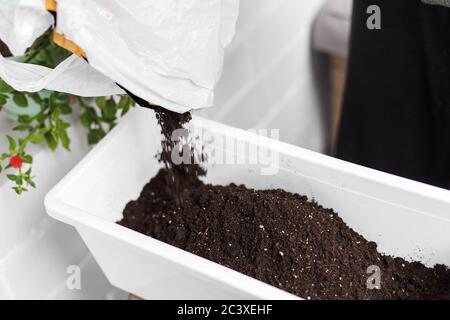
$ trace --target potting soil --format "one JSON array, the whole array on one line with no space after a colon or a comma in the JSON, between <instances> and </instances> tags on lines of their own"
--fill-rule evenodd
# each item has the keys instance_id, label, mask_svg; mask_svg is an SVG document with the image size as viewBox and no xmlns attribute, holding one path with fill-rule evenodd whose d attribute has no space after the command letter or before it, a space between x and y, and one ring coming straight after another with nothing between
<instances>
[{"instance_id":1,"label":"potting soil","mask_svg":"<svg viewBox=\"0 0 450 320\"><path fill-rule=\"evenodd\" d=\"M324 208L306 197L281 190L253 190L241 185L216 186L203 183L198 176L206 173L197 165L186 165L174 166L169 156L175 144L170 139L173 129L179 128L190 119L190 114L179 115L157 109L158 121L162 126L163 140L163 151L159 158L166 166L144 188L139 198L126 204L123 219L119 224L230 268L306 299L450 299L450 272L443 266L428 268L417 262L411 262L379 254L376 243L368 241L349 227L333 210Z\"/></svg>"},{"instance_id":2,"label":"potting soil","mask_svg":"<svg viewBox=\"0 0 450 320\"><path fill-rule=\"evenodd\" d=\"M167 174L165 175L166 183L163 187L165 188L165 192L169 194L171 198L177 205L181 205L183 201L183 189L193 187L199 183L198 177L206 173L200 166L196 165L174 164L172 157L173 150L180 146L179 139L173 139L172 136L176 130L186 130L182 127L192 119L190 112L181 114L170 111L158 106L151 106L155 112L158 123L161 128L162 138L161 143L162 149L159 155L159 161L164 164ZM191 163L195 163L194 158L196 154L194 148L188 147ZM189 139L182 142L183 146L190 143ZM176 151L182 153L186 148ZM183 135L186 138L188 134Z\"/></svg>"}]
</instances>

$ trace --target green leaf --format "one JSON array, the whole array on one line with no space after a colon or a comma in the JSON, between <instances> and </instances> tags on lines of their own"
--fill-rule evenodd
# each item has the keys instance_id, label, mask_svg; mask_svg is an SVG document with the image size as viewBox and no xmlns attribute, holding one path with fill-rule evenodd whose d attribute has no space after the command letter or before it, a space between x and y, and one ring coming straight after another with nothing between
<instances>
[{"instance_id":1,"label":"green leaf","mask_svg":"<svg viewBox=\"0 0 450 320\"><path fill-rule=\"evenodd\" d=\"M27 107L28 105L28 101L26 97L23 93L19 92L14 92L13 95L13 101L20 107Z\"/></svg>"},{"instance_id":2,"label":"green leaf","mask_svg":"<svg viewBox=\"0 0 450 320\"><path fill-rule=\"evenodd\" d=\"M106 134L104 130L102 129L93 129L88 132L88 142L90 145L95 144L97 144Z\"/></svg>"},{"instance_id":3,"label":"green leaf","mask_svg":"<svg viewBox=\"0 0 450 320\"><path fill-rule=\"evenodd\" d=\"M13 187L13 188L18 195L21 195L22 191L23 193L23 188L21 187Z\"/></svg>"},{"instance_id":4,"label":"green leaf","mask_svg":"<svg viewBox=\"0 0 450 320\"><path fill-rule=\"evenodd\" d=\"M62 114L67 115L67 114L71 114L72 112L72 108L67 104L60 104L58 105L61 110Z\"/></svg>"},{"instance_id":5,"label":"green leaf","mask_svg":"<svg viewBox=\"0 0 450 320\"><path fill-rule=\"evenodd\" d=\"M15 182L16 181L18 177L17 176L12 174L8 174L7 177L8 179Z\"/></svg>"},{"instance_id":6,"label":"green leaf","mask_svg":"<svg viewBox=\"0 0 450 320\"><path fill-rule=\"evenodd\" d=\"M9 145L9 149L10 151L14 151L15 150L17 145L16 146L16 141L11 136L7 135L6 137L8 141Z\"/></svg>"},{"instance_id":7,"label":"green leaf","mask_svg":"<svg viewBox=\"0 0 450 320\"><path fill-rule=\"evenodd\" d=\"M21 176L17 176L16 180L16 184L20 186L24 185L23 184L23 180Z\"/></svg>"},{"instance_id":8,"label":"green leaf","mask_svg":"<svg viewBox=\"0 0 450 320\"><path fill-rule=\"evenodd\" d=\"M67 122L63 120L59 119L56 122L56 130L60 133L64 132L71 126L70 123Z\"/></svg>"},{"instance_id":9,"label":"green leaf","mask_svg":"<svg viewBox=\"0 0 450 320\"><path fill-rule=\"evenodd\" d=\"M50 115L50 117L51 121L56 122L59 118L61 114L61 108L60 110L57 106L57 108L55 108L53 112Z\"/></svg>"},{"instance_id":10,"label":"green leaf","mask_svg":"<svg viewBox=\"0 0 450 320\"><path fill-rule=\"evenodd\" d=\"M40 144L45 141L45 137L41 134L33 134L35 135L31 135L28 139L31 143L36 144Z\"/></svg>"},{"instance_id":11,"label":"green leaf","mask_svg":"<svg viewBox=\"0 0 450 320\"><path fill-rule=\"evenodd\" d=\"M4 97L6 96L0 95L0 106L4 106L7 102L7 98Z\"/></svg>"},{"instance_id":12,"label":"green leaf","mask_svg":"<svg viewBox=\"0 0 450 320\"><path fill-rule=\"evenodd\" d=\"M104 97L98 97L96 100L96 102L97 106L101 109L105 108L106 104L106 98Z\"/></svg>"},{"instance_id":13,"label":"green leaf","mask_svg":"<svg viewBox=\"0 0 450 320\"><path fill-rule=\"evenodd\" d=\"M47 144L53 152L57 147L58 145L58 140L56 139L54 139L52 132L48 132L44 135L45 141L46 139Z\"/></svg>"},{"instance_id":14,"label":"green leaf","mask_svg":"<svg viewBox=\"0 0 450 320\"><path fill-rule=\"evenodd\" d=\"M19 141L19 146L24 146L25 144L25 139L21 138L19 138L18 143Z\"/></svg>"},{"instance_id":15,"label":"green leaf","mask_svg":"<svg viewBox=\"0 0 450 320\"><path fill-rule=\"evenodd\" d=\"M105 108L101 109L103 118L102 120L108 123L109 122L114 121L116 118L116 114L117 110L116 105L113 99L109 99L106 103Z\"/></svg>"},{"instance_id":16,"label":"green leaf","mask_svg":"<svg viewBox=\"0 0 450 320\"><path fill-rule=\"evenodd\" d=\"M57 94L56 92L52 92L50 95L49 100L50 100L50 104L55 105L57 104Z\"/></svg>"},{"instance_id":17,"label":"green leaf","mask_svg":"<svg viewBox=\"0 0 450 320\"><path fill-rule=\"evenodd\" d=\"M0 166L0 173L1 173L3 169L1 165Z\"/></svg>"},{"instance_id":18,"label":"green leaf","mask_svg":"<svg viewBox=\"0 0 450 320\"><path fill-rule=\"evenodd\" d=\"M130 109L130 104L128 104L122 109L121 116L122 117L126 114L127 114Z\"/></svg>"},{"instance_id":19,"label":"green leaf","mask_svg":"<svg viewBox=\"0 0 450 320\"><path fill-rule=\"evenodd\" d=\"M24 155L21 157L24 163L31 164L33 161L33 157L30 155Z\"/></svg>"},{"instance_id":20,"label":"green leaf","mask_svg":"<svg viewBox=\"0 0 450 320\"><path fill-rule=\"evenodd\" d=\"M48 109L48 104L44 103L45 104L40 106L44 109L41 112L35 116L35 118L39 123L43 124L48 118L48 113L46 112Z\"/></svg>"},{"instance_id":21,"label":"green leaf","mask_svg":"<svg viewBox=\"0 0 450 320\"><path fill-rule=\"evenodd\" d=\"M82 124L85 128L89 129L92 122L92 120L88 113L86 112L82 114L81 118L81 122Z\"/></svg>"},{"instance_id":22,"label":"green leaf","mask_svg":"<svg viewBox=\"0 0 450 320\"><path fill-rule=\"evenodd\" d=\"M19 115L18 118L18 122L21 124L29 124L31 123L33 119L28 115Z\"/></svg>"},{"instance_id":23,"label":"green leaf","mask_svg":"<svg viewBox=\"0 0 450 320\"><path fill-rule=\"evenodd\" d=\"M118 124L114 123L111 123L109 129L110 130L111 130Z\"/></svg>"},{"instance_id":24,"label":"green leaf","mask_svg":"<svg viewBox=\"0 0 450 320\"><path fill-rule=\"evenodd\" d=\"M70 151L70 145L71 141L67 133L68 132L62 132L60 135L60 139L63 146L66 150Z\"/></svg>"},{"instance_id":25,"label":"green leaf","mask_svg":"<svg viewBox=\"0 0 450 320\"><path fill-rule=\"evenodd\" d=\"M28 131L32 129L32 126L31 126L27 124L21 124L13 128L14 131Z\"/></svg>"},{"instance_id":26,"label":"green leaf","mask_svg":"<svg viewBox=\"0 0 450 320\"><path fill-rule=\"evenodd\" d=\"M131 109L132 105L130 102L129 104L127 104L125 108L124 108L122 112L122 116L123 116Z\"/></svg>"},{"instance_id":27,"label":"green leaf","mask_svg":"<svg viewBox=\"0 0 450 320\"><path fill-rule=\"evenodd\" d=\"M130 110L133 105L134 107L134 101L128 96L122 96L117 107L118 109L122 109L121 116L121 117L125 115Z\"/></svg>"},{"instance_id":28,"label":"green leaf","mask_svg":"<svg viewBox=\"0 0 450 320\"><path fill-rule=\"evenodd\" d=\"M52 129L48 127L44 127L39 130L39 134L43 135L44 134L50 131Z\"/></svg>"},{"instance_id":29,"label":"green leaf","mask_svg":"<svg viewBox=\"0 0 450 320\"><path fill-rule=\"evenodd\" d=\"M36 188L36 184L31 180L30 179L29 184L30 186L34 188Z\"/></svg>"},{"instance_id":30,"label":"green leaf","mask_svg":"<svg viewBox=\"0 0 450 320\"><path fill-rule=\"evenodd\" d=\"M50 132L50 134L55 141L58 142L59 140L59 134L57 130L56 129L55 127L54 130L53 128Z\"/></svg>"},{"instance_id":31,"label":"green leaf","mask_svg":"<svg viewBox=\"0 0 450 320\"><path fill-rule=\"evenodd\" d=\"M29 93L29 97L37 104L40 105L44 102L43 101L39 94L37 93L32 93L30 95Z\"/></svg>"},{"instance_id":32,"label":"green leaf","mask_svg":"<svg viewBox=\"0 0 450 320\"><path fill-rule=\"evenodd\" d=\"M5 82L6 81L0 80L0 92L6 93L10 93L14 91L14 89Z\"/></svg>"},{"instance_id":33,"label":"green leaf","mask_svg":"<svg viewBox=\"0 0 450 320\"><path fill-rule=\"evenodd\" d=\"M128 97L126 96L122 96L120 99L119 103L117 104L117 108L120 109L121 109L125 108L128 104Z\"/></svg>"}]
</instances>

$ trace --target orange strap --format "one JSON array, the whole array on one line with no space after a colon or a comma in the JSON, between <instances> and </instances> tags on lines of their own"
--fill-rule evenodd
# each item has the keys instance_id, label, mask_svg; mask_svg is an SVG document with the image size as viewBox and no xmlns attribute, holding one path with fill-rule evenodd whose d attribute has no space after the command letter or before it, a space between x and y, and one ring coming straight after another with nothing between
<instances>
[{"instance_id":1,"label":"orange strap","mask_svg":"<svg viewBox=\"0 0 450 320\"><path fill-rule=\"evenodd\" d=\"M54 12L56 12L56 0L46 0L45 3L46 10Z\"/></svg>"},{"instance_id":2,"label":"orange strap","mask_svg":"<svg viewBox=\"0 0 450 320\"><path fill-rule=\"evenodd\" d=\"M55 31L53 33L53 39L54 43L67 50L81 57L86 57L86 55L83 49L82 49L72 41L66 38L61 34ZM45 2L45 6L48 11L56 12L57 9L57 5L56 0L46 0Z\"/></svg>"},{"instance_id":3,"label":"orange strap","mask_svg":"<svg viewBox=\"0 0 450 320\"><path fill-rule=\"evenodd\" d=\"M55 31L53 33L53 39L54 43L67 50L81 57L86 57L86 55L83 49L82 49L72 41L66 38L61 34Z\"/></svg>"}]
</instances>

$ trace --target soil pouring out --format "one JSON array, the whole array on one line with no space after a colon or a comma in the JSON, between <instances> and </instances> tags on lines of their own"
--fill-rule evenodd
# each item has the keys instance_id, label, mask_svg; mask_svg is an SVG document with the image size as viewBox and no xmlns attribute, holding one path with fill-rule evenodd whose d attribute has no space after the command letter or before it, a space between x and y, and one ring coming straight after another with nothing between
<instances>
[{"instance_id":1,"label":"soil pouring out","mask_svg":"<svg viewBox=\"0 0 450 320\"><path fill-rule=\"evenodd\" d=\"M163 137L159 159L165 167L145 186L137 200L129 202L123 212L123 219L119 224L220 264L306 299L450 299L450 270L441 264L429 269L422 264L380 254L375 243L368 241L349 227L332 209L327 209L301 195L279 190L253 190L240 185L217 186L203 183L200 179L207 172L197 165L174 165L171 160L171 153L177 143L171 140L172 131L183 127L191 118L190 114L176 114L158 107L154 107ZM377 271L378 280L368 273L368 269Z\"/></svg>"}]
</instances>

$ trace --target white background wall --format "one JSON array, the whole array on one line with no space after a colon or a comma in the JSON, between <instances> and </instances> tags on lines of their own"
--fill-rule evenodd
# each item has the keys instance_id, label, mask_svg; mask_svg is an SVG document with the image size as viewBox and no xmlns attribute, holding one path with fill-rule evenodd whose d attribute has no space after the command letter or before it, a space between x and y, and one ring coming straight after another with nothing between
<instances>
[{"instance_id":1,"label":"white background wall","mask_svg":"<svg viewBox=\"0 0 450 320\"><path fill-rule=\"evenodd\" d=\"M226 49L225 68L216 93L216 107L199 112L199 114L228 124L246 129L280 129L281 140L316 151L323 151L325 147L325 131L313 78L310 46L311 28L314 20L324 0L241 0L240 13L238 21L236 35L230 46Z\"/></svg>"},{"instance_id":2,"label":"white background wall","mask_svg":"<svg viewBox=\"0 0 450 320\"><path fill-rule=\"evenodd\" d=\"M324 128L313 79L310 48L310 29L314 18L323 0L241 0L240 18L238 22L236 38L226 52L225 69L217 90L216 107L199 113L210 118L243 128L279 128L282 140L317 151L324 151ZM73 229L53 220L46 215L43 204L44 195L88 150L85 141L85 133L78 124L72 131L72 152L60 151L53 153L44 147L33 149L38 188L20 197L16 196L2 174L0 178L0 299L29 298L124 298L125 294L110 286L79 237ZM80 265L82 269L82 291L68 291L65 284L67 278L66 267L73 264ZM6 148L4 135L14 125L0 114L0 151Z\"/></svg>"}]
</instances>

